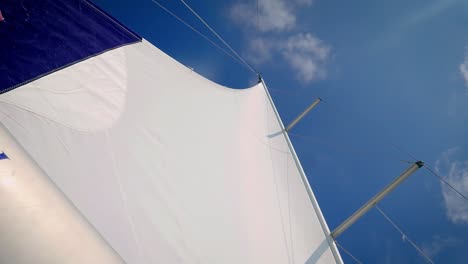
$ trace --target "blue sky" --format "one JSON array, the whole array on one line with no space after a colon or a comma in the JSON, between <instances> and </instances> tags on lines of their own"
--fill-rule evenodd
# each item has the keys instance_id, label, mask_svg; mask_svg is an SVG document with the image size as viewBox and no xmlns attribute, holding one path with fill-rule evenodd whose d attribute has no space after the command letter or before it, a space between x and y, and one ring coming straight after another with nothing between
<instances>
[{"instance_id":1,"label":"blue sky","mask_svg":"<svg viewBox=\"0 0 468 264\"><path fill-rule=\"evenodd\" d=\"M405 1L361 0L349 1L327 0L259 0L259 14L257 22L256 2L251 0L209 1L192 1L186 1L202 16L238 51L261 72L267 82L284 123L288 123L318 96L326 100L295 128L291 137L329 226L332 230L409 165L399 160L411 160L405 151L427 162L463 193L468 194L468 3L462 0L425 0ZM420 170L380 204L381 208L437 263L466 263L468 255L464 241L468 239L468 203L444 186L434 177ZM244 88L249 86L256 80L255 76L170 16L149 0L126 1L94 0L103 8L139 34L173 57L206 77L226 86ZM339 242L364 263L426 263L423 259L375 209L339 238ZM198 29L211 37L208 32L179 1L159 0L165 6ZM354 263L346 254L341 253L346 262ZM401 147L404 151L398 151L391 143Z\"/></svg>"}]
</instances>

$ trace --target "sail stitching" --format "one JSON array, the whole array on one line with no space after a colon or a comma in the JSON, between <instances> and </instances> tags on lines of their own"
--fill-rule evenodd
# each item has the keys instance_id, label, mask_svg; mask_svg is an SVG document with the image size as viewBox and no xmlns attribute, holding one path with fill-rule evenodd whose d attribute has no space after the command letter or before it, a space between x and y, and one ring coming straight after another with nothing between
<instances>
[{"instance_id":1,"label":"sail stitching","mask_svg":"<svg viewBox=\"0 0 468 264\"><path fill-rule=\"evenodd\" d=\"M92 134L101 131L84 130L71 126L64 124L57 120L55 120L51 118L36 112L24 106L21 106L10 102L5 100L0 100L0 104L2 103L6 105L13 107L11 108L16 108L30 113L34 115L49 121L56 124L75 131L82 133L88 134Z\"/></svg>"},{"instance_id":2,"label":"sail stitching","mask_svg":"<svg viewBox=\"0 0 468 264\"><path fill-rule=\"evenodd\" d=\"M268 138L268 147L271 164L271 167L273 171L273 176L276 192L277 201L278 207L281 223L281 227L283 235L283 238L288 258L288 263L291 263L291 255L290 251L286 237L286 232L285 227L281 206L278 187L278 182L277 175L275 175L274 165L273 158L273 154L271 146L271 140L272 139ZM268 116L269 111L268 102L267 103L266 101L265 106L266 116ZM270 121L267 117L266 119L267 126L268 130L270 126ZM267 101L269 99L265 98L266 100Z\"/></svg>"},{"instance_id":3,"label":"sail stitching","mask_svg":"<svg viewBox=\"0 0 468 264\"><path fill-rule=\"evenodd\" d=\"M96 57L112 50L131 45L142 42L142 39L135 40L137 41L122 44L102 51L88 56L78 60L69 63L57 68L44 73L34 77L26 80L1 91L0 90L0 94L3 94L13 90L27 84L59 71L89 59L95 57Z\"/></svg>"},{"instance_id":4,"label":"sail stitching","mask_svg":"<svg viewBox=\"0 0 468 264\"><path fill-rule=\"evenodd\" d=\"M288 219L289 225L290 241L291 255L292 263L294 264L295 262L294 248L293 241L293 236L291 220L291 216L290 199L290 193L289 174L289 155L287 155L291 153L287 153L285 156L286 160L286 168L287 196Z\"/></svg>"},{"instance_id":5,"label":"sail stitching","mask_svg":"<svg viewBox=\"0 0 468 264\"><path fill-rule=\"evenodd\" d=\"M116 166L116 162L113 150L112 149L110 142L110 137L108 131L105 131L104 135L106 142L106 147L107 147L110 154L111 161L113 173L114 174L117 181L118 187L119 187L120 197L122 201L124 209L126 213L128 222L129 222L132 234L138 249L140 259L144 259L144 258L138 237L136 231L135 225L133 222L132 216L129 213L126 197L124 193L123 187Z\"/></svg>"}]
</instances>

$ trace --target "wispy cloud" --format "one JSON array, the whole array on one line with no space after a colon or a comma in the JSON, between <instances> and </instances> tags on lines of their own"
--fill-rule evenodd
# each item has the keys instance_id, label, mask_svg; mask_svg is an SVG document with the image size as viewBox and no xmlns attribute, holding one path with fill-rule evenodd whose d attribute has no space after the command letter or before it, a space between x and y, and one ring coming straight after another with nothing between
<instances>
[{"instance_id":1,"label":"wispy cloud","mask_svg":"<svg viewBox=\"0 0 468 264\"><path fill-rule=\"evenodd\" d=\"M257 65L260 65L264 63L269 61L272 57L272 55L273 51L277 49L277 45L275 45L276 42L270 40L270 39L263 37L254 37L249 40L247 51L247 56L250 61Z\"/></svg>"},{"instance_id":2,"label":"wispy cloud","mask_svg":"<svg viewBox=\"0 0 468 264\"><path fill-rule=\"evenodd\" d=\"M465 55L463 63L462 62L459 66L459 70L461 75L465 82L465 85L468 89L468 50L467 53Z\"/></svg>"},{"instance_id":3,"label":"wispy cloud","mask_svg":"<svg viewBox=\"0 0 468 264\"><path fill-rule=\"evenodd\" d=\"M421 248L423 252L432 258L433 257L439 254L442 250L459 245L459 244L463 243L463 240L457 238L451 237L443 237L439 235L434 235L431 242L423 244Z\"/></svg>"},{"instance_id":4,"label":"wispy cloud","mask_svg":"<svg viewBox=\"0 0 468 264\"><path fill-rule=\"evenodd\" d=\"M313 0L264 0L252 1L242 0L237 2L231 7L230 12L231 18L237 23L251 28L252 29L257 29L262 32L278 32L292 30L295 26L297 17L296 12L299 7L307 6L312 4Z\"/></svg>"},{"instance_id":5,"label":"wispy cloud","mask_svg":"<svg viewBox=\"0 0 468 264\"><path fill-rule=\"evenodd\" d=\"M307 82L311 82L311 81L324 78L326 75L325 67L324 66L329 56L330 48L319 39L308 33L304 34L300 33L289 38L284 44L282 55L291 66L291 67L297 71L297 76L300 81Z\"/></svg>"},{"instance_id":6,"label":"wispy cloud","mask_svg":"<svg viewBox=\"0 0 468 264\"><path fill-rule=\"evenodd\" d=\"M331 48L319 38L309 32L299 32L296 27L297 13L299 9L313 4L313 0L258 0L258 9L255 1L246 1L240 0L233 5L230 10L230 14L233 21L244 28L248 42L247 49L244 53L249 60L258 66L264 65L270 62L274 58L282 59L296 74L296 78L303 83L308 83L316 80L323 79L326 75L326 71L325 67L328 60ZM258 27L258 34L253 34Z\"/></svg>"},{"instance_id":7,"label":"wispy cloud","mask_svg":"<svg viewBox=\"0 0 468 264\"><path fill-rule=\"evenodd\" d=\"M433 18L438 16L447 10L455 6L459 3L463 3L463 0L434 0L430 1L426 1L424 6L414 12L408 14L405 18L401 20L400 25L403 27L407 27L421 24Z\"/></svg>"},{"instance_id":8,"label":"wispy cloud","mask_svg":"<svg viewBox=\"0 0 468 264\"><path fill-rule=\"evenodd\" d=\"M294 27L296 22L296 17L293 12L293 10L284 0L258 0L258 18L257 15L257 8L254 2L239 2L233 5L230 11L231 12L231 16L235 22L254 28L258 27L259 30L263 32L276 31L282 31L290 29Z\"/></svg>"},{"instance_id":9,"label":"wispy cloud","mask_svg":"<svg viewBox=\"0 0 468 264\"><path fill-rule=\"evenodd\" d=\"M439 174L443 175L450 184L460 192L468 194L468 160L462 161L456 159L456 155L460 154L460 148L456 147L443 152L440 158L436 162L436 170ZM441 185L442 189L442 193L446 210L447 217L454 223L468 223L468 203L454 191L444 185Z\"/></svg>"},{"instance_id":10,"label":"wispy cloud","mask_svg":"<svg viewBox=\"0 0 468 264\"><path fill-rule=\"evenodd\" d=\"M413 29L425 26L426 23L442 15L452 8L456 8L459 4L464 4L466 0L429 0L427 1L421 1L422 5L408 12L400 17L395 19L395 23L392 23L390 27L385 30L382 30L382 34L376 38L374 43L371 44L371 48L379 50L383 50L398 43L408 35Z\"/></svg>"}]
</instances>

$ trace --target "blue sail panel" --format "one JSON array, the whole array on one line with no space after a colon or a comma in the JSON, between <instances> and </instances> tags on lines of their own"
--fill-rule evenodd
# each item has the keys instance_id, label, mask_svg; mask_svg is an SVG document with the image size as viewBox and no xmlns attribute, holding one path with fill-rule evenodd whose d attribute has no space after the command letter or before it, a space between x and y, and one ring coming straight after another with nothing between
<instances>
[{"instance_id":1,"label":"blue sail panel","mask_svg":"<svg viewBox=\"0 0 468 264\"><path fill-rule=\"evenodd\" d=\"M0 155L0 160L7 159L9 159L7 155L3 152L1 152Z\"/></svg>"},{"instance_id":2,"label":"blue sail panel","mask_svg":"<svg viewBox=\"0 0 468 264\"><path fill-rule=\"evenodd\" d=\"M62 68L90 57L120 46L141 41L140 37L125 27L92 3L84 0L9 0L0 2L0 94Z\"/></svg>"}]
</instances>

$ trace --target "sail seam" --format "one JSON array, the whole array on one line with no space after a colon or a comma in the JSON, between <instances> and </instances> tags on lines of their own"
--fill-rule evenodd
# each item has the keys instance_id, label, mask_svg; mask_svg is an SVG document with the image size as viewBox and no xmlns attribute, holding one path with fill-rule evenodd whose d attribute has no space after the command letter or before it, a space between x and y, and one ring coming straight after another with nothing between
<instances>
[{"instance_id":1,"label":"sail seam","mask_svg":"<svg viewBox=\"0 0 468 264\"><path fill-rule=\"evenodd\" d=\"M36 112L26 107L14 104L10 102L6 101L0 99L0 103L2 103L9 106L28 112L34 115L56 124L57 124L64 127L81 133L89 134L93 134L97 132L101 132L98 130L94 131L90 130L91 131L83 130L64 124L57 120L55 120L51 118Z\"/></svg>"},{"instance_id":2,"label":"sail seam","mask_svg":"<svg viewBox=\"0 0 468 264\"><path fill-rule=\"evenodd\" d=\"M135 40L137 41L122 44L102 51L88 56L78 60L69 63L57 68L39 75L15 85L1 91L0 90L0 95L3 94L32 82L49 75L74 65L91 58L96 57L105 53L125 46L132 45L137 43L142 42L142 39Z\"/></svg>"},{"instance_id":3,"label":"sail seam","mask_svg":"<svg viewBox=\"0 0 468 264\"><path fill-rule=\"evenodd\" d=\"M275 167L273 160L273 154L271 146L271 140L272 139L268 138L269 143L267 147L268 147L271 165L275 187L278 207L281 223L281 227L283 235L284 244L288 258L288 263L291 263L291 254L289 249L288 240L287 242L285 227L284 220L281 208L280 195L279 196L278 182L277 175L275 175L275 171L274 167ZM265 109L267 117L269 112L268 102L265 103ZM267 124L267 128L271 127L270 126L270 121L268 117L266 120ZM267 97L266 100L268 100Z\"/></svg>"},{"instance_id":4,"label":"sail seam","mask_svg":"<svg viewBox=\"0 0 468 264\"><path fill-rule=\"evenodd\" d=\"M291 153L287 153L285 156L286 162L286 172L287 192L287 197L288 217L289 227L290 239L291 255L293 264L295 263L294 247L293 238L293 234L292 230L291 217L290 198L290 192L289 173L289 155L287 155Z\"/></svg>"},{"instance_id":5,"label":"sail seam","mask_svg":"<svg viewBox=\"0 0 468 264\"><path fill-rule=\"evenodd\" d=\"M143 256L139 240L136 231L135 225L133 222L131 215L129 213L127 202L119 175L116 166L116 162L113 150L110 143L110 137L108 131L105 131L104 135L106 142L105 146L106 145L108 149L110 155L112 167L113 174L114 174L117 181L118 186L121 199L124 210L126 213L128 222L129 222L133 238L135 242L138 249L138 253L140 258L141 259L146 263Z\"/></svg>"}]
</instances>

